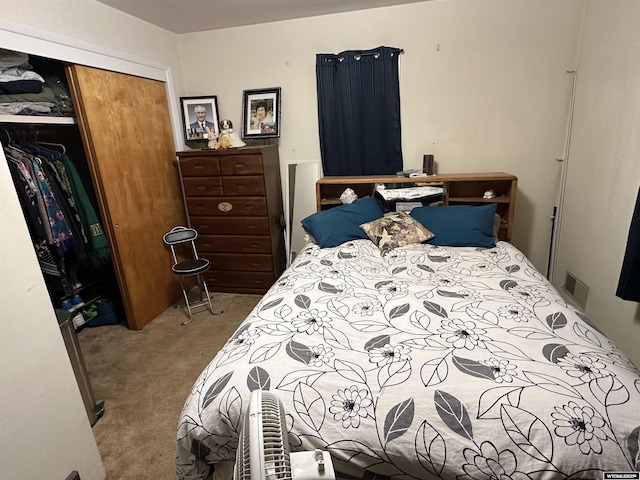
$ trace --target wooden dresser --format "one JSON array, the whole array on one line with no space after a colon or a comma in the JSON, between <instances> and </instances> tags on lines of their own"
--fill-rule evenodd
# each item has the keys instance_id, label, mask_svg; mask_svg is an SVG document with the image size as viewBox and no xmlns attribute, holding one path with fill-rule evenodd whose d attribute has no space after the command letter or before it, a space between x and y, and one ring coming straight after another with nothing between
<instances>
[{"instance_id":1,"label":"wooden dresser","mask_svg":"<svg viewBox=\"0 0 640 480\"><path fill-rule=\"evenodd\" d=\"M199 232L197 243L200 256L211 260L211 270L205 274L209 289L220 292L263 294L275 281L285 268L285 256L284 237L281 221L283 213L279 159L276 144L225 150L194 150L177 152L186 209L191 227Z\"/></svg>"}]
</instances>

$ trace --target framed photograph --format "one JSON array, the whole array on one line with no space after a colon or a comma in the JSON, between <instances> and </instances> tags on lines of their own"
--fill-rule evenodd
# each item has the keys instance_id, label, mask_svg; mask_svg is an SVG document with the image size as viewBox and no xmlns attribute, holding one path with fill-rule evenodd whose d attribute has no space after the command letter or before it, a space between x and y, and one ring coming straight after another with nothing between
<instances>
[{"instance_id":1,"label":"framed photograph","mask_svg":"<svg viewBox=\"0 0 640 480\"><path fill-rule=\"evenodd\" d=\"M208 140L212 137L215 141L219 136L219 116L216 96L208 96L204 97L180 97L183 117L183 127L185 134L185 139L189 141Z\"/></svg>"},{"instance_id":2,"label":"framed photograph","mask_svg":"<svg viewBox=\"0 0 640 480\"><path fill-rule=\"evenodd\" d=\"M243 138L267 138L280 136L280 107L281 87L263 89L247 90L243 91L242 126L242 134Z\"/></svg>"}]
</instances>

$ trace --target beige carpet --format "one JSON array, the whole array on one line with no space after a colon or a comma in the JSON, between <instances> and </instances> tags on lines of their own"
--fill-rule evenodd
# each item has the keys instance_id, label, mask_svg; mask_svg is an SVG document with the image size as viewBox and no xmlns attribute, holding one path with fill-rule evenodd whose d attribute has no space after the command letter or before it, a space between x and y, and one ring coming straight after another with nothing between
<instances>
[{"instance_id":1,"label":"beige carpet","mask_svg":"<svg viewBox=\"0 0 640 480\"><path fill-rule=\"evenodd\" d=\"M181 409L191 387L203 369L261 298L257 295L242 295L218 293L213 295L214 308L224 310L224 314L213 316L204 308L198 308L192 323L181 327L180 322L187 318L181 309L170 308L139 331L132 331L121 325L86 328L77 333L96 400L105 402L105 415L94 425L93 430L107 475L107 480L154 480L175 479L174 458L175 433Z\"/></svg>"}]
</instances>

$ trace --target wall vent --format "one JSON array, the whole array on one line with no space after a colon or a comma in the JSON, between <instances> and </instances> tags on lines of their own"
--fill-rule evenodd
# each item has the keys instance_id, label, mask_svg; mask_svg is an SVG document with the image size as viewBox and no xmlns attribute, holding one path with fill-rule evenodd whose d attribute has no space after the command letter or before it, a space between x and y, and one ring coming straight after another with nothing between
<instances>
[{"instance_id":1,"label":"wall vent","mask_svg":"<svg viewBox=\"0 0 640 480\"><path fill-rule=\"evenodd\" d=\"M563 289L575 302L577 306L584 310L586 307L587 298L589 289L588 285L587 285L576 277L573 273L566 271L566 276L564 284Z\"/></svg>"}]
</instances>

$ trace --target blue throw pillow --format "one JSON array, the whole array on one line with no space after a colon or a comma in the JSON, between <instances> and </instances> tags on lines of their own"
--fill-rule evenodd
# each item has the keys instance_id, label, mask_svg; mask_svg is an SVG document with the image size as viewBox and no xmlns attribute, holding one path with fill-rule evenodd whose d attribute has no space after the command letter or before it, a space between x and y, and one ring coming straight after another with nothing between
<instances>
[{"instance_id":1,"label":"blue throw pillow","mask_svg":"<svg viewBox=\"0 0 640 480\"><path fill-rule=\"evenodd\" d=\"M383 217L383 212L378 201L371 197L364 197L350 204L335 207L315 213L305 218L301 222L304 228L312 234L321 248L332 247L354 239L365 239L369 238L360 225Z\"/></svg>"},{"instance_id":2,"label":"blue throw pillow","mask_svg":"<svg viewBox=\"0 0 640 480\"><path fill-rule=\"evenodd\" d=\"M458 205L448 206L425 206L412 209L410 215L417 220L426 228L433 232L434 237L426 243L442 246L467 246L492 248L496 246L493 234L494 218L496 210L496 204L492 203L481 206Z\"/></svg>"}]
</instances>

